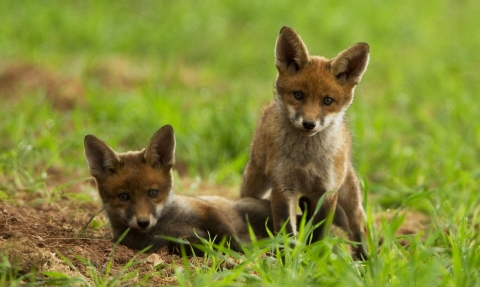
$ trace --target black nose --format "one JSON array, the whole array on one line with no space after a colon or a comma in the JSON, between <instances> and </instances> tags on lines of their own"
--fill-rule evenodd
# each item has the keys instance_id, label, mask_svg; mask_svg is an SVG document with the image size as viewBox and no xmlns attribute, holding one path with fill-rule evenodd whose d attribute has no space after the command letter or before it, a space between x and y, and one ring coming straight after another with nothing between
<instances>
[{"instance_id":1,"label":"black nose","mask_svg":"<svg viewBox=\"0 0 480 287\"><path fill-rule=\"evenodd\" d=\"M137 222L137 224L139 227L144 229L148 227L150 223L150 220L148 219L138 219Z\"/></svg>"},{"instance_id":2,"label":"black nose","mask_svg":"<svg viewBox=\"0 0 480 287\"><path fill-rule=\"evenodd\" d=\"M303 123L302 123L304 128L307 130L311 130L316 127L314 126L316 125L315 122L307 121L303 121Z\"/></svg>"}]
</instances>

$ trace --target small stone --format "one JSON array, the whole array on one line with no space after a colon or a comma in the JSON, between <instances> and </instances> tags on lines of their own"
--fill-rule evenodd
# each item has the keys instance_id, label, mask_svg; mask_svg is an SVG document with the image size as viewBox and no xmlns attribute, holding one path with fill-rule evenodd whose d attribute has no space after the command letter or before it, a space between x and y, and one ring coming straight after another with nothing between
<instances>
[{"instance_id":1,"label":"small stone","mask_svg":"<svg viewBox=\"0 0 480 287\"><path fill-rule=\"evenodd\" d=\"M165 262L163 260L158 254L154 253L153 253L146 258L146 262L151 263L154 267Z\"/></svg>"}]
</instances>

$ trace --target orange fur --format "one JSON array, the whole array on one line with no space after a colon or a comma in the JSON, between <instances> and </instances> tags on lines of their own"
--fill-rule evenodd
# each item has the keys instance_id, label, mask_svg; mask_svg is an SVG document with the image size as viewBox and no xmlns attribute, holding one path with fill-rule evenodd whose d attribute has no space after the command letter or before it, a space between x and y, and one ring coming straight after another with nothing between
<instances>
[{"instance_id":1,"label":"orange fur","mask_svg":"<svg viewBox=\"0 0 480 287\"><path fill-rule=\"evenodd\" d=\"M358 43L343 51L332 59L310 55L299 35L290 27L282 27L276 44L275 61L278 73L275 85L276 90L275 99L266 106L256 128L253 138L249 161L245 169L241 192L241 197L265 198L271 190L270 196L275 231L278 232L283 224L290 218L287 230L292 233L296 230L295 209L296 197L299 192L308 198L309 206L309 213L313 215L315 224L327 218L328 213L335 211L334 222L338 222L348 233L351 239L358 242L362 241L364 213L361 202L361 189L351 161L351 137L343 116L353 99L355 85L359 83L368 63L369 55L369 46L364 43ZM312 214L321 196L324 196L323 204L318 214ZM323 227L314 231L314 239L319 240L322 236ZM363 248L358 247L358 256L367 256Z\"/></svg>"},{"instance_id":2,"label":"orange fur","mask_svg":"<svg viewBox=\"0 0 480 287\"><path fill-rule=\"evenodd\" d=\"M230 240L230 245L233 250L242 251L236 239L245 242L250 240L247 225L247 218L258 238L267 237L266 223L270 222L269 228L274 229L272 224L270 204L268 200L258 199L241 199L237 201L232 201L218 197L191 197L176 195L172 192L173 184L172 168L175 162L175 141L173 128L167 125L163 127L155 134L146 148L140 151L117 153L105 143L92 135L87 135L84 141L85 153L90 169L91 175L96 179L98 190L111 225L114 240L118 240L123 233L130 227L130 230L121 243L131 248L140 250L152 244L151 252L167 245L174 248L163 236L181 238L193 243L199 243L198 236L205 238L211 237L218 241L224 238Z\"/></svg>"}]
</instances>

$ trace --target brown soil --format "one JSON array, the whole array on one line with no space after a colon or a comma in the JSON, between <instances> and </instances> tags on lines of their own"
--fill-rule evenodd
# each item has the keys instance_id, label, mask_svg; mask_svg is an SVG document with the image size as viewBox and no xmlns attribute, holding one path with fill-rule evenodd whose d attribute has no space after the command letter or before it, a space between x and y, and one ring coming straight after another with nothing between
<instances>
[{"instance_id":1,"label":"brown soil","mask_svg":"<svg viewBox=\"0 0 480 287\"><path fill-rule=\"evenodd\" d=\"M52 106L62 111L70 110L79 105L84 104L85 92L81 82L70 78L61 76L57 73L30 63L15 62L6 64L0 70L0 95L12 99L18 98L33 91L36 92L45 93L46 98L52 102Z\"/></svg>"},{"instance_id":2,"label":"brown soil","mask_svg":"<svg viewBox=\"0 0 480 287\"><path fill-rule=\"evenodd\" d=\"M110 239L109 229L107 225L99 228L88 228L82 233L82 229L93 215L100 210L100 206L93 204L83 206L77 209L56 204L50 205L20 207L0 202L0 253L6 254L11 264L17 268L20 273L27 273L33 270L42 271L56 271L89 281L88 268L96 268L100 274L104 274L108 261L113 262L109 276L116 274L124 269L125 265L134 257L141 263L128 270L132 271L138 270L137 281L153 270L155 265L162 264L161 272L150 278L148 282L160 285L175 284L176 280L174 274L174 262L181 264L178 256L168 254L166 249L154 254L140 254L123 246L114 246ZM104 215L97 215L101 220ZM65 262L71 261L71 265Z\"/></svg>"},{"instance_id":3,"label":"brown soil","mask_svg":"<svg viewBox=\"0 0 480 287\"><path fill-rule=\"evenodd\" d=\"M87 272L94 267L100 275L105 275L105 267L111 261L111 269L108 275L112 276L120 272L125 272L125 266L133 258L140 263L127 270L138 274L131 283L141 281L145 276L149 276L148 282L157 285L176 285L175 266L183 265L179 256L170 254L169 250L161 250L155 253L149 253L141 254L122 245L117 246L111 241L110 230L107 220L103 212L98 213L101 209L100 201L96 193L93 180L69 185L68 190L60 198L56 198L50 203L44 203L49 200L39 198L39 194L18 190L15 200L10 202L0 201L0 254L5 254L10 263L20 274L35 273L41 278L44 271L55 271L89 281L91 276ZM234 188L225 187L189 178L183 178L176 183L178 192L194 196L207 194L228 196L234 194ZM63 173L54 168L49 168L46 185L50 187L60 186L69 180ZM92 194L94 203L83 200L76 201L71 198L80 193ZM93 217L94 224L88 224ZM157 272L152 277L154 268ZM0 256L0 262L5 259Z\"/></svg>"}]
</instances>

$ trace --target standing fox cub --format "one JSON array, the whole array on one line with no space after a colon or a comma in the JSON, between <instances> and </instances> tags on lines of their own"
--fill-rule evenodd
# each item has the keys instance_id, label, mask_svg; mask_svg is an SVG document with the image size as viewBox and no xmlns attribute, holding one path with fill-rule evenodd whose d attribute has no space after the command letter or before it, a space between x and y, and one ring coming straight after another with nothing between
<instances>
[{"instance_id":1,"label":"standing fox cub","mask_svg":"<svg viewBox=\"0 0 480 287\"><path fill-rule=\"evenodd\" d=\"M308 203L308 214L312 215L320 198L325 195L323 203L318 213L314 215L313 224L318 223L327 218L328 214L334 211L334 223L345 229L352 241L361 242L364 230L364 213L361 202L361 192L351 159L351 137L344 119L344 114L352 102L354 89L361 79L369 61L369 46L365 43L358 43L343 51L332 59L310 55L300 37L294 30L283 26L277 39L275 52L276 56L275 64L278 71L275 86L275 99L265 107L254 134L249 161L246 167L241 192L242 197L264 198L271 188L270 197L275 231L278 232L288 219L287 231L293 233L296 229L295 205L297 193L305 194L304 201ZM314 232L314 241L322 238L323 228L317 228ZM361 246L356 249L357 256L367 256Z\"/></svg>"},{"instance_id":2,"label":"standing fox cub","mask_svg":"<svg viewBox=\"0 0 480 287\"><path fill-rule=\"evenodd\" d=\"M158 130L146 148L140 151L117 153L105 143L92 135L87 135L84 140L85 153L90 169L90 173L96 180L98 190L112 228L114 240L118 240L123 233L129 228L131 229L123 239L122 244L134 249L142 249L150 245L152 251L171 244L161 236L177 237L195 243L199 242L197 235L204 238L213 237L218 241L224 238L230 240L230 247L237 251L241 251L239 244L236 240L246 242L250 239L247 223L247 218L255 233L258 238L267 237L266 222L272 222L271 217L271 206L268 200L248 198L232 201L217 196L191 197L174 195L172 190L173 184L172 168L175 161L175 141L173 128L168 125ZM274 229L271 223L269 229Z\"/></svg>"}]
</instances>

